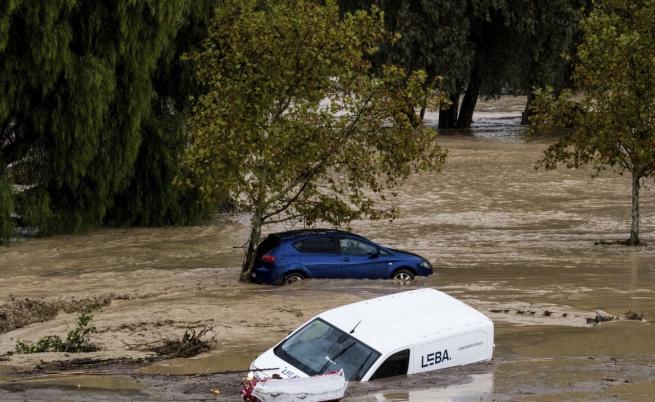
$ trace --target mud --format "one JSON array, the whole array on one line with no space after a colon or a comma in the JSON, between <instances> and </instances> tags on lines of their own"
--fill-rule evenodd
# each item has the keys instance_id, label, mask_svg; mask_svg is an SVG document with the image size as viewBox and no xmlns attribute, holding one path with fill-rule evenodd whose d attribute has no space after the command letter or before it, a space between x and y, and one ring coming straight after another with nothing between
<instances>
[{"instance_id":1,"label":"mud","mask_svg":"<svg viewBox=\"0 0 655 402\"><path fill-rule=\"evenodd\" d=\"M60 310L67 313L80 312L89 308L93 309L108 305L111 301L112 295L100 295L98 296L81 298L46 300L41 299L19 298L10 297L8 302L0 306L0 334L7 332L14 329L20 328L32 323L47 321L54 318Z\"/></svg>"},{"instance_id":2,"label":"mud","mask_svg":"<svg viewBox=\"0 0 655 402\"><path fill-rule=\"evenodd\" d=\"M442 133L441 141L450 156L441 175L414 175L400 190L396 202L401 216L393 222L353 222L351 229L390 247L410 250L431 259L437 274L404 287L389 281L347 280L307 280L287 288L238 284L239 248L247 234L247 216L220 216L214 224L183 228L102 230L84 235L25 240L0 251L0 303L10 303L11 298L49 301L91 298L113 294L118 296L93 315L99 352L79 355L47 354L10 356L0 363L0 399L192 399L237 400L239 374L209 374L245 369L253 358L318 312L347 303L417 287L433 287L462 299L495 320L496 346L493 363L437 372L424 376L393 379L349 386L349 400L376 401L485 400L649 400L655 392L655 242L655 193L647 186L642 195L642 236L648 246L593 245L598 240L616 241L628 237L630 201L629 179L609 172L591 180L589 170L562 170L551 172L533 169L548 141L526 140L518 125L524 100L510 98L482 106L471 131ZM186 328L214 324L218 340L213 350L195 357L150 362L152 354L128 349L125 345L181 336ZM65 335L77 314L60 309L45 322L33 322L0 335L0 355L13 349L17 339L31 341L45 335ZM643 319L588 323L600 310L622 318L628 311L643 315ZM53 375L34 380L27 377L48 371L67 371L69 376ZM75 366L74 359L101 359L102 365ZM267 230L288 229L280 225ZM97 372L80 375L69 372Z\"/></svg>"}]
</instances>

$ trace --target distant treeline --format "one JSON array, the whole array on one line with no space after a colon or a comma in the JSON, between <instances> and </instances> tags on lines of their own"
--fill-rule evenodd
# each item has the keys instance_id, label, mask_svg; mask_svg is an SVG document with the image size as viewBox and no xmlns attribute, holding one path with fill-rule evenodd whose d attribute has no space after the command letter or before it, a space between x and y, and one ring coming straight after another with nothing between
<instances>
[{"instance_id":1,"label":"distant treeline","mask_svg":"<svg viewBox=\"0 0 655 402\"><path fill-rule=\"evenodd\" d=\"M80 231L100 225L147 225L187 224L207 216L212 211L187 176L178 159L188 143L186 121L202 88L195 82L192 64L181 56L202 45L214 7L220 7L221 0L112 1L64 0L41 1L7 0L0 4L0 241L12 238L16 225L37 227L42 234ZM550 85L558 89L567 85L571 67L569 58L578 34L578 22L589 6L589 0L340 0L342 12L374 6L384 10L387 29L395 35L382 43L376 64L391 62L411 70L424 68L431 78L442 78L453 105L440 113L440 128L469 127L477 97L494 97L503 94L530 94L533 87Z\"/></svg>"}]
</instances>

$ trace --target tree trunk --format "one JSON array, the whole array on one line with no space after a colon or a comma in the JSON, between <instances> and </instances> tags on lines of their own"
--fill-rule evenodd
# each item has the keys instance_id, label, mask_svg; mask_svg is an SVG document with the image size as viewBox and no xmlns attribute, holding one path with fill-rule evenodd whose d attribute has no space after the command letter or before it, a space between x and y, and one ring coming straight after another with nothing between
<instances>
[{"instance_id":1,"label":"tree trunk","mask_svg":"<svg viewBox=\"0 0 655 402\"><path fill-rule=\"evenodd\" d=\"M532 91L528 93L527 98L527 102L523 113L522 114L521 121L521 125L525 125L529 124L529 119L534 113L531 108L535 97L534 93Z\"/></svg>"},{"instance_id":2,"label":"tree trunk","mask_svg":"<svg viewBox=\"0 0 655 402\"><path fill-rule=\"evenodd\" d=\"M639 223L640 219L639 202L640 185L641 175L636 172L632 172L632 199L631 218L632 220L629 240L627 241L628 245L640 245L639 232Z\"/></svg>"},{"instance_id":3,"label":"tree trunk","mask_svg":"<svg viewBox=\"0 0 655 402\"><path fill-rule=\"evenodd\" d=\"M438 129L451 129L457 127L457 118L459 106L459 92L450 96L450 101L451 103L447 110L440 110L439 115Z\"/></svg>"},{"instance_id":4,"label":"tree trunk","mask_svg":"<svg viewBox=\"0 0 655 402\"><path fill-rule=\"evenodd\" d=\"M245 282L250 282L252 279L252 274L254 267L256 255L256 247L260 241L261 237L262 219L256 211L251 220L251 230L245 253L240 277L240 281Z\"/></svg>"},{"instance_id":5,"label":"tree trunk","mask_svg":"<svg viewBox=\"0 0 655 402\"><path fill-rule=\"evenodd\" d=\"M478 99L479 93L479 80L476 76L472 76L472 79L468 86L464 96L460 110L459 115L457 122L457 128L463 128L468 129L471 127L473 116L474 110Z\"/></svg>"}]
</instances>

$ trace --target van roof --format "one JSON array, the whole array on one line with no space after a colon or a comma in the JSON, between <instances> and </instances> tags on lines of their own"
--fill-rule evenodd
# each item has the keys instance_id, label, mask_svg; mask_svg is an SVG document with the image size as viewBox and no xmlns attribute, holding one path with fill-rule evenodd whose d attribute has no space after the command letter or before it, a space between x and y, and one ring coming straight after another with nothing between
<instances>
[{"instance_id":1,"label":"van roof","mask_svg":"<svg viewBox=\"0 0 655 402\"><path fill-rule=\"evenodd\" d=\"M322 313L319 317L348 333L355 329L352 335L383 354L394 352L405 347L426 342L453 335L463 331L469 331L492 324L490 319L470 306L442 292L429 288L423 288L389 295L345 305Z\"/></svg>"}]
</instances>

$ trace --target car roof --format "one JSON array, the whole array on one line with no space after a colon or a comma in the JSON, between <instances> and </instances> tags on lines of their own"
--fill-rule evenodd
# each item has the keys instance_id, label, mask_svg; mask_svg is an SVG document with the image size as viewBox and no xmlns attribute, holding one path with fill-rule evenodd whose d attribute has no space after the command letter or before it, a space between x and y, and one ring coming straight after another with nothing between
<instances>
[{"instance_id":1,"label":"car roof","mask_svg":"<svg viewBox=\"0 0 655 402\"><path fill-rule=\"evenodd\" d=\"M363 236L357 235L353 233L341 230L336 229L314 228L310 228L308 229L304 229L292 230L283 232L273 233L272 235L277 237L281 239L289 239L299 237L303 237L313 235L338 234L342 235L346 235L358 238L365 239Z\"/></svg>"},{"instance_id":2,"label":"car roof","mask_svg":"<svg viewBox=\"0 0 655 402\"><path fill-rule=\"evenodd\" d=\"M409 346L451 336L456 333L473 330L477 328L492 325L491 320L481 313L468 305L444 293L431 288L424 288L380 297L350 304L327 311L317 316L348 333L354 328L353 336L385 355Z\"/></svg>"}]
</instances>

